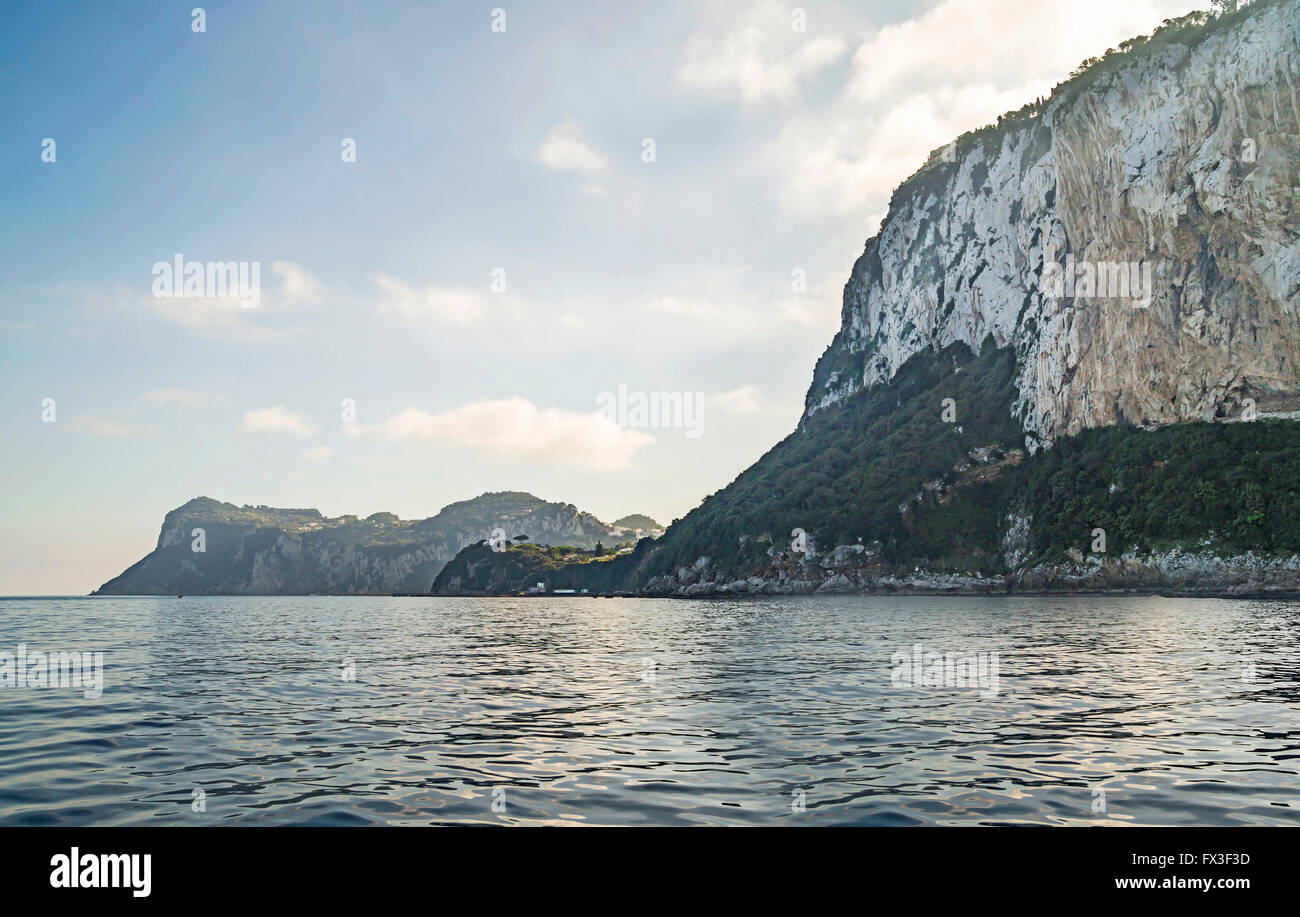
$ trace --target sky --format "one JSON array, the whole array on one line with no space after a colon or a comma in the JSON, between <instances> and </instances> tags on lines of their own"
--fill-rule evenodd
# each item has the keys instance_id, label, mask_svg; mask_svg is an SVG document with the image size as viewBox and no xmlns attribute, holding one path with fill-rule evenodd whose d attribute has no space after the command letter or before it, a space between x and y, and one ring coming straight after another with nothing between
<instances>
[{"instance_id":1,"label":"sky","mask_svg":"<svg viewBox=\"0 0 1300 917\"><path fill-rule=\"evenodd\" d=\"M889 0L792 4L759 2L236 3L186 2L0 4L0 594L81 594L95 588L153 549L164 513L194 497L364 515L383 510L414 519L489 490L523 490L612 519L638 511L668 524L726 485L796 426L815 361L837 330L843 284L897 187L936 147L1048 92L1082 61L1190 9L1187 1ZM259 279L255 306L216 291L159 285L177 255L185 262L239 262ZM645 427L634 414L602 409L617 392L674 394L698 410Z\"/></svg>"}]
</instances>

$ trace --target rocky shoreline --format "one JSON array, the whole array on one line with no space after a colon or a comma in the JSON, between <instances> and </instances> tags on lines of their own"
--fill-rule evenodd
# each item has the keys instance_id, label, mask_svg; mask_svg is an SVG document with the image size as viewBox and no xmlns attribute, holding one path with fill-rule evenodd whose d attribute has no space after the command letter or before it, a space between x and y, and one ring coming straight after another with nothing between
<instances>
[{"instance_id":1,"label":"rocky shoreline","mask_svg":"<svg viewBox=\"0 0 1300 917\"><path fill-rule=\"evenodd\" d=\"M1213 597L1300 597L1300 555L1267 557L1251 553L1227 556L1182 550L1117 556L1094 555L1061 563L1042 563L1015 570L1011 574L941 573L917 570L908 576L889 571L871 561L869 552L858 546L841 546L823 556L813 554L804 558L776 555L770 568L744 577L732 577L721 571L711 571L708 558L648 582L640 595L690 598L715 596L847 594L886 595L1008 595L1137 594Z\"/></svg>"}]
</instances>

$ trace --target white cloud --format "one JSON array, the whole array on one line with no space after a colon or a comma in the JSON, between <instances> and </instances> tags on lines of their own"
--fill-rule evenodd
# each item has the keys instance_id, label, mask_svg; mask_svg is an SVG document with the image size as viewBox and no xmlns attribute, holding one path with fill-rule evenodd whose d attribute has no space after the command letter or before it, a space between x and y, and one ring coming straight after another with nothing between
<instances>
[{"instance_id":1,"label":"white cloud","mask_svg":"<svg viewBox=\"0 0 1300 917\"><path fill-rule=\"evenodd\" d=\"M431 318L458 324L468 324L478 320L489 312L488 294L462 287L451 288L427 285L420 291L399 278L380 272L374 272L371 278L381 297L379 307L381 312L393 312L410 319L424 319Z\"/></svg>"},{"instance_id":2,"label":"white cloud","mask_svg":"<svg viewBox=\"0 0 1300 917\"><path fill-rule=\"evenodd\" d=\"M685 60L678 73L678 80L685 87L721 94L737 94L746 105L755 105L768 101L789 102L798 97L800 84L840 60L845 51L845 43L838 37L814 37L806 32L793 32L788 12L771 6L748 22L720 37L703 32L693 35L688 42Z\"/></svg>"},{"instance_id":3,"label":"white cloud","mask_svg":"<svg viewBox=\"0 0 1300 917\"><path fill-rule=\"evenodd\" d=\"M776 315L780 320L809 328L819 328L832 334L839 327L840 315L840 304L836 302L829 303L812 297L792 297L776 303Z\"/></svg>"},{"instance_id":4,"label":"white cloud","mask_svg":"<svg viewBox=\"0 0 1300 917\"><path fill-rule=\"evenodd\" d=\"M1026 92L1044 95L1087 56L1098 55L1127 38L1152 31L1166 18L1187 12L1189 0L1094 0L1088 3L1057 3L1027 4L1020 0L946 0L916 18L882 28L858 48L853 57L852 93L862 99L892 99L913 94L917 88L984 84L1001 89L1024 87ZM1016 108L1033 98L1022 98Z\"/></svg>"},{"instance_id":5,"label":"white cloud","mask_svg":"<svg viewBox=\"0 0 1300 917\"><path fill-rule=\"evenodd\" d=\"M470 403L441 413L431 413L411 406L380 424L371 426L345 425L344 432L351 436L378 436L394 442L411 441L473 449L501 462L546 462L585 470L613 470L627 467L635 450L654 441L653 437L638 431L624 429L599 412L580 413L557 408L539 408L526 399L515 397L510 399Z\"/></svg>"},{"instance_id":6,"label":"white cloud","mask_svg":"<svg viewBox=\"0 0 1300 917\"><path fill-rule=\"evenodd\" d=\"M192 331L242 341L263 341L279 336L280 332L260 324L258 316L254 315L259 309L244 309L237 298L145 297L144 302L145 306L160 317L180 325Z\"/></svg>"},{"instance_id":7,"label":"white cloud","mask_svg":"<svg viewBox=\"0 0 1300 917\"><path fill-rule=\"evenodd\" d=\"M174 387L150 390L142 393L139 398L149 403L160 406L167 405L196 406L205 402L206 396L202 393Z\"/></svg>"},{"instance_id":8,"label":"white cloud","mask_svg":"<svg viewBox=\"0 0 1300 917\"><path fill-rule=\"evenodd\" d=\"M779 321L832 334L839 328L842 303L843 275L837 271L834 275L823 275L802 292L792 292L775 304L776 317Z\"/></svg>"},{"instance_id":9,"label":"white cloud","mask_svg":"<svg viewBox=\"0 0 1300 917\"><path fill-rule=\"evenodd\" d=\"M595 174L604 170L608 162L608 157L588 144L581 136L578 126L573 121L567 121L554 128L541 146L537 154L537 160L551 170ZM589 186L588 193L598 189L594 186Z\"/></svg>"},{"instance_id":10,"label":"white cloud","mask_svg":"<svg viewBox=\"0 0 1300 917\"><path fill-rule=\"evenodd\" d=\"M271 262L269 273L276 280L272 283L260 283L264 278L259 267L259 288L256 306L246 308L239 295L224 297L147 296L142 299L145 308L159 316L196 332L239 341L263 341L282 336L284 331L267 323L277 314L289 312L302 306L319 302L325 294L323 283L300 264L279 260ZM132 296L128 305L134 305L141 301Z\"/></svg>"},{"instance_id":11,"label":"white cloud","mask_svg":"<svg viewBox=\"0 0 1300 917\"><path fill-rule=\"evenodd\" d=\"M277 307L293 308L305 304L316 304L323 294L323 286L320 280L298 263L283 261L274 261L271 265L271 272L280 278L279 283L272 295L272 304Z\"/></svg>"},{"instance_id":12,"label":"white cloud","mask_svg":"<svg viewBox=\"0 0 1300 917\"><path fill-rule=\"evenodd\" d=\"M792 332L792 325L814 332L832 334L838 328L844 275L839 272L822 277L799 294L785 285L755 291L742 270L731 276L721 272L717 276L700 278L695 288L684 295L664 295L643 301L641 309L656 316L652 321L627 315L636 321L635 338L642 344L660 332L673 335L678 349L687 344L719 343L718 333L725 334L721 341L733 343L741 339L784 338ZM683 340L684 333L692 336Z\"/></svg>"},{"instance_id":13,"label":"white cloud","mask_svg":"<svg viewBox=\"0 0 1300 917\"><path fill-rule=\"evenodd\" d=\"M303 452L302 457L309 462L320 463L328 461L333 457L333 450L329 447L325 445L319 445Z\"/></svg>"},{"instance_id":14,"label":"white cloud","mask_svg":"<svg viewBox=\"0 0 1300 917\"><path fill-rule=\"evenodd\" d=\"M280 432L302 437L313 435L316 430L301 415L290 411L281 405L268 408L246 411L239 429L245 432Z\"/></svg>"},{"instance_id":15,"label":"white cloud","mask_svg":"<svg viewBox=\"0 0 1300 917\"><path fill-rule=\"evenodd\" d=\"M763 409L763 405L759 389L752 385L745 385L724 393L708 396L705 400L706 405L719 409L725 413L743 415L759 413Z\"/></svg>"},{"instance_id":16,"label":"white cloud","mask_svg":"<svg viewBox=\"0 0 1300 917\"><path fill-rule=\"evenodd\" d=\"M772 398L765 397L760 389L753 385L743 385L731 390L706 397L706 406L721 413L743 417L754 417L758 415L798 417L802 412L803 405L801 396Z\"/></svg>"},{"instance_id":17,"label":"white cloud","mask_svg":"<svg viewBox=\"0 0 1300 917\"><path fill-rule=\"evenodd\" d=\"M687 300L665 295L652 301L645 307L650 311L670 315L701 319L715 317L719 311L717 306L709 303L692 300Z\"/></svg>"},{"instance_id":18,"label":"white cloud","mask_svg":"<svg viewBox=\"0 0 1300 917\"><path fill-rule=\"evenodd\" d=\"M90 415L83 415L67 423L66 428L73 431L88 433L95 436L108 437L121 437L156 432L156 428L151 426L126 424Z\"/></svg>"}]
</instances>

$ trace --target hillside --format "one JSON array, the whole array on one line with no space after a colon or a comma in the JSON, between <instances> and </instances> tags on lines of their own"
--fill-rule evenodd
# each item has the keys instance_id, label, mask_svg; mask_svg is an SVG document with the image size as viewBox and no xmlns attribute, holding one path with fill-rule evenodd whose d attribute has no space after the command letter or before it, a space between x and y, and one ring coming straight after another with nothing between
<instances>
[{"instance_id":1,"label":"hillside","mask_svg":"<svg viewBox=\"0 0 1300 917\"><path fill-rule=\"evenodd\" d=\"M421 520L401 520L392 513L326 518L316 510L242 506L199 497L166 514L154 551L102 586L95 594L268 594L425 592L444 564L466 545L490 538L497 529L509 540L522 535L537 545L564 544L585 548L617 540L617 530L571 504L551 503L526 493L499 491L448 505L436 516Z\"/></svg>"}]
</instances>

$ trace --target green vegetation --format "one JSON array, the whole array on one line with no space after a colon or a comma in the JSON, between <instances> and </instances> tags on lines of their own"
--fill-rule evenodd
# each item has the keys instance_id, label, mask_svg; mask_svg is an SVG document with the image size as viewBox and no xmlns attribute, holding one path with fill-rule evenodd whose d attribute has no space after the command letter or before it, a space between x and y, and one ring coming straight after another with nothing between
<instances>
[{"instance_id":1,"label":"green vegetation","mask_svg":"<svg viewBox=\"0 0 1300 917\"><path fill-rule=\"evenodd\" d=\"M169 513L168 517L175 516L198 522L223 523L234 525L250 525L292 529L319 523L325 519L317 509L296 509L246 505L241 507L207 497L196 497Z\"/></svg>"},{"instance_id":2,"label":"green vegetation","mask_svg":"<svg viewBox=\"0 0 1300 917\"><path fill-rule=\"evenodd\" d=\"M481 529L486 531L495 526L503 524L512 518L546 506L547 502L529 493L504 491L486 493L472 499L452 503L443 508L437 516L423 521L427 524L437 523L439 527L453 527L459 529ZM571 504L565 504L568 509L575 509Z\"/></svg>"},{"instance_id":3,"label":"green vegetation","mask_svg":"<svg viewBox=\"0 0 1300 917\"><path fill-rule=\"evenodd\" d=\"M1087 552L1093 527L1104 528L1110 554L1196 545L1204 540L1219 553L1264 552L1300 552L1300 424L1289 421L1259 420L1251 423L1174 425L1147 432L1122 426L1093 429L1062 441L1024 466L1017 488L1022 504L1033 512L1033 527L1039 556L1050 560L1072 547Z\"/></svg>"},{"instance_id":4,"label":"green vegetation","mask_svg":"<svg viewBox=\"0 0 1300 917\"><path fill-rule=\"evenodd\" d=\"M662 530L663 526L650 517L643 514L633 514L622 517L610 524L617 530L633 529L638 530Z\"/></svg>"},{"instance_id":5,"label":"green vegetation","mask_svg":"<svg viewBox=\"0 0 1300 917\"><path fill-rule=\"evenodd\" d=\"M598 546L596 550L586 551L568 546L544 546L533 544L514 544L501 551L495 551L486 541L465 547L438 575L429 590L436 594L495 594L519 592L533 588L540 582L545 584L547 589L564 588L589 588L585 581L601 578L587 575L586 567L607 567L614 557Z\"/></svg>"}]
</instances>

